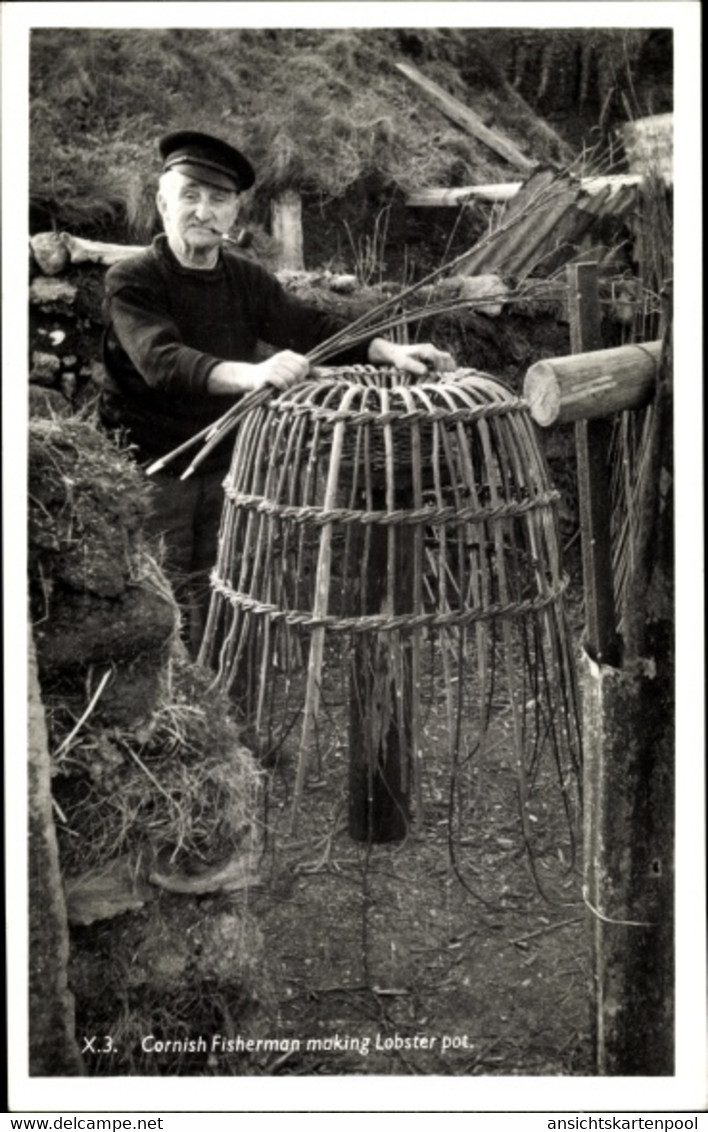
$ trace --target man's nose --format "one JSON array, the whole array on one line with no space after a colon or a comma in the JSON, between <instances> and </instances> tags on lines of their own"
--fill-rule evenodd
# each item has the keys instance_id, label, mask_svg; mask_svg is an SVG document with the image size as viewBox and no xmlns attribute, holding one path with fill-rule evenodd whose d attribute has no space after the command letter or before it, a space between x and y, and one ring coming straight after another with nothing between
<instances>
[{"instance_id":1,"label":"man's nose","mask_svg":"<svg viewBox=\"0 0 708 1132\"><path fill-rule=\"evenodd\" d=\"M202 220L213 217L213 208L211 202L208 198L200 198L195 207L195 213L198 219Z\"/></svg>"}]
</instances>

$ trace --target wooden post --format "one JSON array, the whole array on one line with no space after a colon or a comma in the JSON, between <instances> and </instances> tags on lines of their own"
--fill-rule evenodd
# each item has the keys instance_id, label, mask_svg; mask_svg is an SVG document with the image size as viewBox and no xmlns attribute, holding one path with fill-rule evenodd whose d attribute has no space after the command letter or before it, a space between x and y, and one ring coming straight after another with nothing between
<instances>
[{"instance_id":1,"label":"wooden post","mask_svg":"<svg viewBox=\"0 0 708 1132\"><path fill-rule=\"evenodd\" d=\"M672 681L661 675L653 658L617 668L597 664L584 653L581 663L584 763L584 895L587 911L590 1019L596 1069L599 1074L622 1076L668 1075L673 1072L674 1051L673 984L673 738Z\"/></svg>"},{"instance_id":2,"label":"wooden post","mask_svg":"<svg viewBox=\"0 0 708 1132\"><path fill-rule=\"evenodd\" d=\"M271 200L271 231L278 253L278 270L291 270L298 271L304 269L302 220L302 207L300 195L293 190L287 190Z\"/></svg>"},{"instance_id":3,"label":"wooden post","mask_svg":"<svg viewBox=\"0 0 708 1132\"><path fill-rule=\"evenodd\" d=\"M673 1072L673 772L671 683L653 658L625 657L621 668L616 628L610 538L609 474L611 420L600 417L576 422L576 431L586 613L586 645L581 668L584 762L584 886L590 955L589 980L592 1037L597 1072L603 1075L667 1075ZM567 269L572 348L579 352L601 346L596 265L580 264ZM646 355L655 378L656 343ZM586 410L595 411L586 398Z\"/></svg>"},{"instance_id":4,"label":"wooden post","mask_svg":"<svg viewBox=\"0 0 708 1132\"><path fill-rule=\"evenodd\" d=\"M372 843L401 841L407 836L410 822L409 804L411 769L410 701L413 694L410 645L405 634L400 639L400 654L394 662L389 634L356 634L350 671L349 724L349 833L354 840ZM389 565L389 528L372 523L360 608L362 615L380 613L389 589L387 577ZM393 613L410 611L415 546L412 526L393 528L395 560L397 571ZM360 540L363 547L364 534L361 530Z\"/></svg>"},{"instance_id":5,"label":"wooden post","mask_svg":"<svg viewBox=\"0 0 708 1132\"><path fill-rule=\"evenodd\" d=\"M583 567L587 651L592 658L603 663L614 665L619 664L619 643L616 630L611 553L610 522L611 513L608 503L610 492L609 461L612 424L606 417L592 420L579 420L576 424L576 446ZM598 270L596 263L570 264L567 271L571 349L575 354L602 349L599 299Z\"/></svg>"}]
</instances>

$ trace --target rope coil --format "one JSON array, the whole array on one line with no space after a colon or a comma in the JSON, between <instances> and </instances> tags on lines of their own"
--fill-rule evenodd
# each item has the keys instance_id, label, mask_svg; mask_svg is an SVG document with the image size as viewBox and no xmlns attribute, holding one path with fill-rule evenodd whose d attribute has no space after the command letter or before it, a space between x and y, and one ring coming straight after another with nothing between
<instances>
[{"instance_id":1,"label":"rope coil","mask_svg":"<svg viewBox=\"0 0 708 1132\"><path fill-rule=\"evenodd\" d=\"M536 613L555 603L568 587L566 577L545 596L514 602L490 605L483 609L468 608L458 611L398 615L361 615L350 617L325 616L317 618L308 612L282 609L278 606L235 591L214 571L211 578L213 588L233 606L251 615L266 617L272 621L311 630L325 628L332 632L359 633L411 632L424 628L439 628L462 627L491 620L518 617Z\"/></svg>"}]
</instances>

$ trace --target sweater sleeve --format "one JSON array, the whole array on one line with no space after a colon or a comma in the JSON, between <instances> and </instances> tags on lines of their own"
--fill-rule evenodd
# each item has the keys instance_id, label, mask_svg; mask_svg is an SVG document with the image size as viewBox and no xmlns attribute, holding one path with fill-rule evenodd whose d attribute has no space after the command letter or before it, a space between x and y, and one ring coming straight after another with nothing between
<instances>
[{"instance_id":1,"label":"sweater sleeve","mask_svg":"<svg viewBox=\"0 0 708 1132\"><path fill-rule=\"evenodd\" d=\"M205 392L208 375L220 359L186 345L179 329L170 313L160 279L143 279L139 271L129 271L129 264L115 266L106 276L106 315L119 344L147 385L155 390L172 395L199 395Z\"/></svg>"}]
</instances>

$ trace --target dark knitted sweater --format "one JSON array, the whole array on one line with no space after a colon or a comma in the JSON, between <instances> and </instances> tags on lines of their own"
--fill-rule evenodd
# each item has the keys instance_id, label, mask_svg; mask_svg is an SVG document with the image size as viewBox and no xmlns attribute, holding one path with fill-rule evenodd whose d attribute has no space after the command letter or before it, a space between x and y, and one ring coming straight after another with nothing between
<instances>
[{"instance_id":1,"label":"dark knitted sweater","mask_svg":"<svg viewBox=\"0 0 708 1132\"><path fill-rule=\"evenodd\" d=\"M100 416L107 427L124 429L140 460L151 461L167 453L223 414L238 398L208 394L206 385L209 372L222 360L255 363L258 340L278 349L289 349L304 354L342 327L342 322L287 293L275 277L251 261L223 249L215 269L197 270L182 266L171 251L163 234L147 250L111 268L106 274L104 358L108 377L100 399ZM215 450L201 468L228 467L232 446L227 442ZM368 342L333 359L335 364L366 362ZM179 473L198 450L198 446L168 469Z\"/></svg>"}]
</instances>

